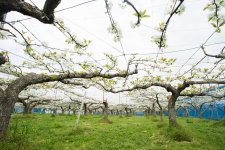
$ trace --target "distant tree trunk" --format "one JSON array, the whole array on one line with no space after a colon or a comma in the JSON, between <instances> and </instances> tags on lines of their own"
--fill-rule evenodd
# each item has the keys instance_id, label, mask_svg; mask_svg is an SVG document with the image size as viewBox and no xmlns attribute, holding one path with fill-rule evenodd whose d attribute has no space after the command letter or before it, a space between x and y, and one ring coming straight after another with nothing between
<instances>
[{"instance_id":1,"label":"distant tree trunk","mask_svg":"<svg viewBox=\"0 0 225 150\"><path fill-rule=\"evenodd\" d=\"M152 108L150 112L151 115L155 114L155 101L152 105Z\"/></svg>"},{"instance_id":2,"label":"distant tree trunk","mask_svg":"<svg viewBox=\"0 0 225 150\"><path fill-rule=\"evenodd\" d=\"M92 109L88 109L89 114L93 114L93 110Z\"/></svg>"},{"instance_id":3,"label":"distant tree trunk","mask_svg":"<svg viewBox=\"0 0 225 150\"><path fill-rule=\"evenodd\" d=\"M189 114L187 109L186 106L184 106L182 107L185 114L185 117L189 117Z\"/></svg>"},{"instance_id":4,"label":"distant tree trunk","mask_svg":"<svg viewBox=\"0 0 225 150\"><path fill-rule=\"evenodd\" d=\"M74 116L76 114L76 110L74 108L73 112Z\"/></svg>"},{"instance_id":5,"label":"distant tree trunk","mask_svg":"<svg viewBox=\"0 0 225 150\"><path fill-rule=\"evenodd\" d=\"M65 109L61 106L60 107L62 112L60 113L64 114L65 113Z\"/></svg>"},{"instance_id":6,"label":"distant tree trunk","mask_svg":"<svg viewBox=\"0 0 225 150\"><path fill-rule=\"evenodd\" d=\"M70 116L71 112L71 106L69 104L68 109L68 113Z\"/></svg>"},{"instance_id":7,"label":"distant tree trunk","mask_svg":"<svg viewBox=\"0 0 225 150\"><path fill-rule=\"evenodd\" d=\"M132 117L132 109L129 109L129 112Z\"/></svg>"},{"instance_id":8,"label":"distant tree trunk","mask_svg":"<svg viewBox=\"0 0 225 150\"><path fill-rule=\"evenodd\" d=\"M110 110L111 114L112 116L113 114L113 110Z\"/></svg>"},{"instance_id":9,"label":"distant tree trunk","mask_svg":"<svg viewBox=\"0 0 225 150\"><path fill-rule=\"evenodd\" d=\"M29 107L28 110L28 114L32 113L32 111L35 106L31 106L33 107Z\"/></svg>"},{"instance_id":10,"label":"distant tree trunk","mask_svg":"<svg viewBox=\"0 0 225 150\"><path fill-rule=\"evenodd\" d=\"M89 104L88 108L87 106L88 113L93 115L93 109L89 108L95 103L90 103L92 104Z\"/></svg>"},{"instance_id":11,"label":"distant tree trunk","mask_svg":"<svg viewBox=\"0 0 225 150\"><path fill-rule=\"evenodd\" d=\"M24 106L24 114L28 114L32 113L33 108L39 104L35 102L35 103L28 102L24 102L23 104Z\"/></svg>"},{"instance_id":12,"label":"distant tree trunk","mask_svg":"<svg viewBox=\"0 0 225 150\"><path fill-rule=\"evenodd\" d=\"M159 107L159 112L160 110L159 114L160 112L160 121L163 121L163 110L161 104L159 102L158 94L156 94L156 102Z\"/></svg>"},{"instance_id":13,"label":"distant tree trunk","mask_svg":"<svg viewBox=\"0 0 225 150\"><path fill-rule=\"evenodd\" d=\"M128 110L127 106L126 108L125 106L125 110L127 117L129 115Z\"/></svg>"},{"instance_id":14,"label":"distant tree trunk","mask_svg":"<svg viewBox=\"0 0 225 150\"><path fill-rule=\"evenodd\" d=\"M87 115L87 103L84 103L84 107L83 105L84 109L84 115Z\"/></svg>"},{"instance_id":15,"label":"distant tree trunk","mask_svg":"<svg viewBox=\"0 0 225 150\"><path fill-rule=\"evenodd\" d=\"M116 111L116 115L119 115L120 114L118 108Z\"/></svg>"},{"instance_id":16,"label":"distant tree trunk","mask_svg":"<svg viewBox=\"0 0 225 150\"><path fill-rule=\"evenodd\" d=\"M122 115L123 114L122 110L118 111L121 113L118 114Z\"/></svg>"},{"instance_id":17,"label":"distant tree trunk","mask_svg":"<svg viewBox=\"0 0 225 150\"><path fill-rule=\"evenodd\" d=\"M104 109L103 107L104 112L103 110L104 113L103 114L105 119L108 119L108 114L109 110L108 103L107 101L103 101Z\"/></svg>"},{"instance_id":18,"label":"distant tree trunk","mask_svg":"<svg viewBox=\"0 0 225 150\"><path fill-rule=\"evenodd\" d=\"M23 103L24 107L23 113L26 114L30 113L29 112L29 104L27 103Z\"/></svg>"},{"instance_id":19,"label":"distant tree trunk","mask_svg":"<svg viewBox=\"0 0 225 150\"><path fill-rule=\"evenodd\" d=\"M46 108L44 108L42 112L44 115L46 112Z\"/></svg>"},{"instance_id":20,"label":"distant tree trunk","mask_svg":"<svg viewBox=\"0 0 225 150\"><path fill-rule=\"evenodd\" d=\"M149 116L151 112L151 111L150 107L147 107L146 111L145 109L146 115L147 116Z\"/></svg>"},{"instance_id":21,"label":"distant tree trunk","mask_svg":"<svg viewBox=\"0 0 225 150\"><path fill-rule=\"evenodd\" d=\"M52 111L53 114L56 114L57 113L57 109L55 108L53 108Z\"/></svg>"}]
</instances>

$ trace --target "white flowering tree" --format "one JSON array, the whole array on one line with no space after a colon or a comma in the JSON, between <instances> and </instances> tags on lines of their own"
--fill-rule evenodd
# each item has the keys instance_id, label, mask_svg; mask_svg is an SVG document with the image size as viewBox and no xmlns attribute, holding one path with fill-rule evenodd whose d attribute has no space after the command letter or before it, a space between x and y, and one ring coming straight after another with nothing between
<instances>
[{"instance_id":1,"label":"white flowering tree","mask_svg":"<svg viewBox=\"0 0 225 150\"><path fill-rule=\"evenodd\" d=\"M177 124L176 119L176 113L175 108L177 99L186 89L192 85L215 84L225 84L224 77L224 66L221 65L219 69L207 69L194 67L184 75L170 76L172 71L169 67L177 60L173 58L156 57L156 59L150 58L140 58L132 57L127 63L127 69L120 69L116 58L110 54L105 55L107 62L101 65L97 62L93 63L86 61L78 62L76 58L84 60L92 56L86 50L91 41L86 39L80 40L76 35L72 34L65 24L63 20L57 20L54 16L54 11L60 3L60 0L46 0L43 9L40 9L34 5L22 0L0 0L0 17L1 25L0 29L1 33L1 38L10 38L14 39L16 43L23 47L25 54L30 57L32 61L25 61L20 65L11 63L10 59L5 51L0 53L0 73L7 74L13 76L6 86L0 88L0 137L2 137L8 126L11 116L11 111L15 104L19 99L19 94L26 88L31 85L49 82L67 82L77 84L84 83L86 79L87 81L107 91L116 93L126 91L130 91L138 89L146 89L153 86L158 86L167 90L170 94L168 101L169 121L171 125ZM20 13L36 19L45 24L51 24L62 32L66 37L65 42L66 48L62 49L49 46L44 42L37 44L33 38L29 34L18 29L11 23L5 21L5 15L11 11L16 11ZM177 15L181 15L185 9L184 4L184 0L172 0L165 21L160 22L157 28L159 35L152 36L152 41L157 45L160 51L167 46L167 40L166 32L173 17ZM225 22L225 18L222 13L222 9L225 5L224 0L210 0L204 10L209 12L208 20L215 29L215 32L220 32ZM119 26L114 20L111 13L112 6L108 0L105 0L106 12L110 20L109 32L113 34L115 41L119 41L122 37L122 32L119 28ZM134 11L138 21L134 24L134 28L140 25L140 19L149 17L146 10L138 11L135 6L129 0L124 0L123 4L130 6ZM207 50L202 46L203 50L207 56L215 57L224 60L224 48L220 54L208 54ZM130 77L130 75L137 74L137 64L139 64L138 69L140 74L135 77ZM13 32L5 28L6 24ZM2 34L3 33L11 34L10 36ZM207 77L203 76L207 73ZM16 37L19 35L21 38ZM42 49L39 51L36 49Z\"/></svg>"}]
</instances>

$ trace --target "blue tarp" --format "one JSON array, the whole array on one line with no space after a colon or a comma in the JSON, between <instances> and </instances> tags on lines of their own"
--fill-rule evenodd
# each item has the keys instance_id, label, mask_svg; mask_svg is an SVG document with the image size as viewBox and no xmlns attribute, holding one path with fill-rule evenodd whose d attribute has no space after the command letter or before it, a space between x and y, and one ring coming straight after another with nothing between
<instances>
[{"instance_id":1,"label":"blue tarp","mask_svg":"<svg viewBox=\"0 0 225 150\"><path fill-rule=\"evenodd\" d=\"M225 116L225 109L224 111L225 104L225 100L219 102L215 102L215 104L212 104L210 107L208 103L203 105L202 110L201 108L201 112L202 112L206 109L209 107L209 108L209 109L204 112L202 115L203 118L212 119L223 119ZM199 117L198 111L197 111L191 106L187 106L186 108L188 112L189 116L195 117ZM181 108L180 107L177 111L177 115L180 116L185 116L185 111Z\"/></svg>"}]
</instances>

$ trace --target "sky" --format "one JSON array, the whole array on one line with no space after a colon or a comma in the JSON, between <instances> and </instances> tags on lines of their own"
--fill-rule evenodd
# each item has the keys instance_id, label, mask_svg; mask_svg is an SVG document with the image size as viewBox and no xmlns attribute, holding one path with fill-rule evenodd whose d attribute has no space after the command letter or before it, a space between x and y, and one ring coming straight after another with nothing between
<instances>
[{"instance_id":1,"label":"sky","mask_svg":"<svg viewBox=\"0 0 225 150\"><path fill-rule=\"evenodd\" d=\"M131 0L138 10L147 10L147 14L151 17L142 20L140 27L133 29L131 25L134 22L138 19L133 15L134 11L128 6L124 9L118 4L122 4L122 0L110 0L113 4L111 12L114 20L118 23L118 25L122 32L123 38L121 39L121 43L113 41L113 35L109 33L107 29L110 25L109 19L106 13L105 3L104 0L97 0L92 2L59 12L55 14L56 18L64 19L65 25L69 27L71 32L81 39L88 39L92 41L87 51L92 53L95 60L99 60L103 58L103 53L110 53L116 56L121 55L123 50L125 54L131 54L137 53L140 56L150 56L155 58L158 52L158 48L151 40L152 36L159 34L155 29L159 22L165 20L169 17L166 13L168 6L172 1L170 0L139 0L137 1ZM178 59L172 67L172 71L171 76L184 73L204 57L203 52L197 48L206 41L206 49L208 53L218 53L225 44L224 26L221 34L216 33L208 40L214 29L208 21L208 12L203 11L203 9L208 1L209 0L185 0L185 4L186 10L182 15L173 17L169 25L166 33L168 41L168 47L159 54L159 57L170 57ZM65 48L65 37L58 29L51 25L43 24L34 19L21 22L39 39L46 42L47 42L49 46L61 48ZM21 63L26 59L33 60L23 53L22 47L17 44L12 40L0 40L0 49L5 49L12 53L9 54L11 62L16 64ZM85 2L85 0L62 0L61 4L57 7L56 11ZM198 67L209 67L214 65L215 59L209 58L204 58L198 65ZM96 88L92 88L87 91L87 95L92 96L98 99L102 98L104 92L94 89ZM7 17L7 21L19 20L27 17L15 12L10 12ZM115 94L105 93L105 97L110 101L118 103L119 101L119 95ZM126 68L126 61L130 57L126 55L126 59L123 57L118 57L119 67ZM45 0L32 0L32 1L37 7L42 8ZM122 103L127 103L128 99L122 93L121 95ZM19 22L14 25L19 29L26 30ZM84 61L82 57L80 58L75 58L79 61Z\"/></svg>"}]
</instances>

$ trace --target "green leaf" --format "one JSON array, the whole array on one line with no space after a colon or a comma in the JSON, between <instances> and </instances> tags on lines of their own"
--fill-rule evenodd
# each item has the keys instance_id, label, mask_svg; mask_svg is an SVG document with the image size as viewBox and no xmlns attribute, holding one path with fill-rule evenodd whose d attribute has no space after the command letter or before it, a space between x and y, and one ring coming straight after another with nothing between
<instances>
[{"instance_id":1,"label":"green leaf","mask_svg":"<svg viewBox=\"0 0 225 150\"><path fill-rule=\"evenodd\" d=\"M218 26L214 23L211 23L212 26L216 28Z\"/></svg>"}]
</instances>

